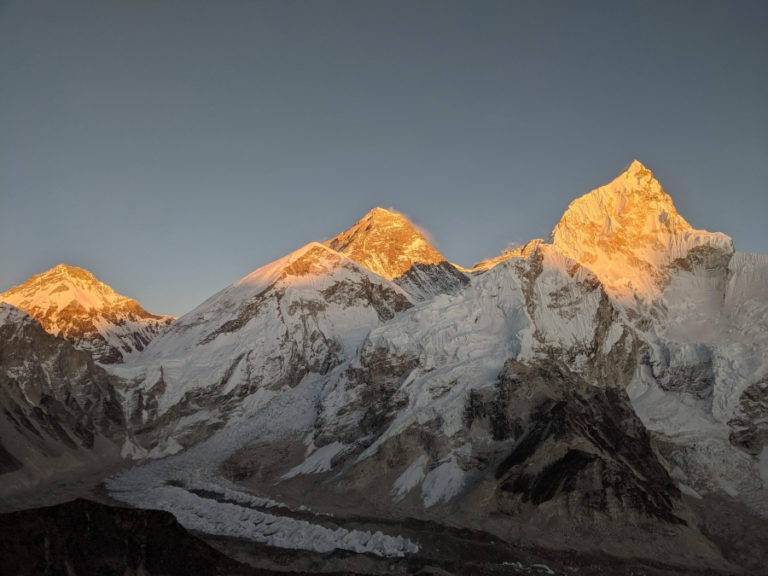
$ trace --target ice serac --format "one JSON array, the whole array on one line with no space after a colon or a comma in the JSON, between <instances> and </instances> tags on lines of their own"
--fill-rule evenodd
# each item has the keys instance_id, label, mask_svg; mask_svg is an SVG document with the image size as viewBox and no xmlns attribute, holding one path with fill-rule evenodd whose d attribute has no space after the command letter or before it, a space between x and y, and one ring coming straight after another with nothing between
<instances>
[{"instance_id":1,"label":"ice serac","mask_svg":"<svg viewBox=\"0 0 768 576\"><path fill-rule=\"evenodd\" d=\"M723 234L694 229L677 212L671 198L664 191L649 169L636 160L624 172L607 185L599 188L573 201L552 233L554 245L560 252L590 269L598 278L612 296L624 299L642 298L653 299L658 297L665 279L664 268L675 260L686 257L690 250L706 248L727 253L733 253L732 239Z\"/></svg>"},{"instance_id":2,"label":"ice serac","mask_svg":"<svg viewBox=\"0 0 768 576\"><path fill-rule=\"evenodd\" d=\"M367 269L399 285L417 300L424 300L440 293L455 293L468 282L467 276L450 263L431 245L420 231L402 215L396 212L378 207L372 210L351 228L325 243L329 247L343 254Z\"/></svg>"},{"instance_id":3,"label":"ice serac","mask_svg":"<svg viewBox=\"0 0 768 576\"><path fill-rule=\"evenodd\" d=\"M41 274L36 276L0 295L0 302L6 302L26 312L41 324L46 331L53 335L69 340L78 348L90 352L98 362L106 363L118 363L143 350L150 341L175 319L170 316L160 316L149 313L135 301L117 293L109 286L99 281L89 271L79 268L61 264Z\"/></svg>"}]
</instances>

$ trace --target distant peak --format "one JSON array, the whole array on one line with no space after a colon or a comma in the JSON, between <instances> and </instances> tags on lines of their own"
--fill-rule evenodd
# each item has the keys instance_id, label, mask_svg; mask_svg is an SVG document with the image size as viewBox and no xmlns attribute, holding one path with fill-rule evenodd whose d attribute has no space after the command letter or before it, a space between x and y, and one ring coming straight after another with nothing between
<instances>
[{"instance_id":1,"label":"distant peak","mask_svg":"<svg viewBox=\"0 0 768 576\"><path fill-rule=\"evenodd\" d=\"M61 263L0 294L0 300L21 309L41 324L44 330L56 336L72 340L78 346L93 353L96 360L104 362L119 362L128 354L141 349L161 326L167 325L173 318L150 314L135 301L116 292L109 286L101 282L87 270Z\"/></svg>"},{"instance_id":2,"label":"distant peak","mask_svg":"<svg viewBox=\"0 0 768 576\"><path fill-rule=\"evenodd\" d=\"M345 255L357 263L379 275L391 280L398 278L410 269L415 263L428 264L438 264L444 261L444 257L431 246L420 230L409 221L406 216L391 209L375 207L351 228L325 243L328 247Z\"/></svg>"}]
</instances>

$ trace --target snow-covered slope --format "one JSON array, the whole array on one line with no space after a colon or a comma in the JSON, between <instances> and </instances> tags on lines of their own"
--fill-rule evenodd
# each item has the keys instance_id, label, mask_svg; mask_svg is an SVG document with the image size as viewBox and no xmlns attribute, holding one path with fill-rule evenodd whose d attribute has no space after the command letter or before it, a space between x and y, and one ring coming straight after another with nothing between
<instances>
[{"instance_id":1,"label":"snow-covered slope","mask_svg":"<svg viewBox=\"0 0 768 576\"><path fill-rule=\"evenodd\" d=\"M203 421L193 419L178 422L176 442L183 435L179 431L189 423L188 433L208 434L234 411L247 413L250 405L257 398L269 397L296 385L308 376L325 374L355 354L370 329L412 305L406 293L393 283L369 271L342 255L318 243L311 243L289 255L250 274L212 297L177 321L151 343L142 355L123 369L115 368L116 372L140 381L140 386L132 391L128 410L137 426L161 417L170 422L204 408L212 412Z\"/></svg>"},{"instance_id":2,"label":"snow-covered slope","mask_svg":"<svg viewBox=\"0 0 768 576\"><path fill-rule=\"evenodd\" d=\"M664 450L677 479L701 493L724 493L738 497L768 517L768 343L768 257L738 253L729 256L718 250L693 250L668 271L669 278L659 301L651 310L639 335L647 345L646 361L640 362L628 391L636 411L648 428L667 444Z\"/></svg>"},{"instance_id":3,"label":"snow-covered slope","mask_svg":"<svg viewBox=\"0 0 768 576\"><path fill-rule=\"evenodd\" d=\"M22 284L0 295L0 302L6 302L26 312L41 324L48 333L70 340L77 347L92 353L97 361L104 363L121 362L140 351L159 333L175 319L169 316L159 316L146 312L136 301L118 294L109 286L100 282L89 272L83 269L60 264L44 273L32 277Z\"/></svg>"},{"instance_id":4,"label":"snow-covered slope","mask_svg":"<svg viewBox=\"0 0 768 576\"><path fill-rule=\"evenodd\" d=\"M441 293L453 293L461 289L467 282L467 276L448 261L431 245L420 231L402 215L396 212L377 207L372 210L351 228L325 243L329 247L340 252L367 269L398 284L417 300L421 301Z\"/></svg>"}]
</instances>

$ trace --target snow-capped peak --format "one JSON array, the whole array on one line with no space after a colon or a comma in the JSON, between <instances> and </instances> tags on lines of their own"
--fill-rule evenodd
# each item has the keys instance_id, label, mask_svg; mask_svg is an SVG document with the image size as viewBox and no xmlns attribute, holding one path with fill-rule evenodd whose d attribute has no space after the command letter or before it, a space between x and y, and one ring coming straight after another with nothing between
<instances>
[{"instance_id":1,"label":"snow-capped peak","mask_svg":"<svg viewBox=\"0 0 768 576\"><path fill-rule=\"evenodd\" d=\"M93 353L96 359L105 362L116 362L135 351L141 350L161 328L173 321L173 317L150 314L135 301L119 294L86 270L62 263L41 274L33 276L23 283L0 295L0 302L6 302L22 310L38 321L47 332L72 341L77 346Z\"/></svg>"},{"instance_id":2,"label":"snow-capped peak","mask_svg":"<svg viewBox=\"0 0 768 576\"><path fill-rule=\"evenodd\" d=\"M732 240L723 234L693 229L677 212L670 196L666 194L651 171L635 159L626 170L607 185L594 190L572 202L552 233L553 243L560 252L592 270L611 293L623 296L657 296L662 268L677 259L686 257L690 249L701 245L733 252Z\"/></svg>"},{"instance_id":3,"label":"snow-capped peak","mask_svg":"<svg viewBox=\"0 0 768 576\"><path fill-rule=\"evenodd\" d=\"M403 215L394 211L376 207L369 212L351 228L324 244L343 254L373 272L390 280L397 279L410 270L414 264L437 265L447 260L435 249L430 244L421 232Z\"/></svg>"}]
</instances>

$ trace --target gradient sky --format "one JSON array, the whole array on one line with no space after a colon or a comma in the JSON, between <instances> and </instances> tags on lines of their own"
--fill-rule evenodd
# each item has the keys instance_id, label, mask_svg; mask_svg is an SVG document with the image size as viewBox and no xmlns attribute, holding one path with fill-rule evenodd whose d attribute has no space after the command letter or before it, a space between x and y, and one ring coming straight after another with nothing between
<instances>
[{"instance_id":1,"label":"gradient sky","mask_svg":"<svg viewBox=\"0 0 768 576\"><path fill-rule=\"evenodd\" d=\"M636 157L653 170L683 216L694 226L731 235L739 251L768 253L768 2L731 1L418 1L0 0L0 292L60 262L83 267L154 312L180 315L247 273L314 240L324 240L351 226L373 206L396 207L430 232L446 258L463 265L496 255L510 244L548 235L571 200L611 180Z\"/></svg>"}]
</instances>

